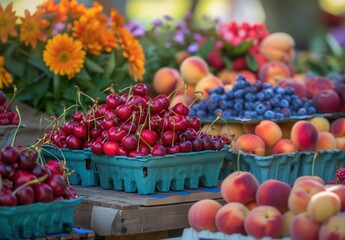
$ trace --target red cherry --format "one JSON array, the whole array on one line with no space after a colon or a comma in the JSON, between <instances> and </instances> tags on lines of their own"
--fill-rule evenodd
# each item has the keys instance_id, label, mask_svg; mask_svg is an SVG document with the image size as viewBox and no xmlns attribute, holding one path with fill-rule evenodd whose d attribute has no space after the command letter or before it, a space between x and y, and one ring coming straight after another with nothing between
<instances>
[{"instance_id":1,"label":"red cherry","mask_svg":"<svg viewBox=\"0 0 345 240\"><path fill-rule=\"evenodd\" d=\"M176 143L178 139L178 135L174 132L170 130L169 130L165 132L164 133L162 136L162 141L164 146L168 147L174 145L174 143Z\"/></svg>"},{"instance_id":2,"label":"red cherry","mask_svg":"<svg viewBox=\"0 0 345 240\"><path fill-rule=\"evenodd\" d=\"M151 152L150 148L145 144L140 144L139 147L139 151L142 152L144 156L146 156L150 154Z\"/></svg>"},{"instance_id":3,"label":"red cherry","mask_svg":"<svg viewBox=\"0 0 345 240\"><path fill-rule=\"evenodd\" d=\"M3 188L1 192L0 193L0 206L6 206L10 207L18 205L17 204L17 198L13 195L11 190Z\"/></svg>"},{"instance_id":4,"label":"red cherry","mask_svg":"<svg viewBox=\"0 0 345 240\"><path fill-rule=\"evenodd\" d=\"M101 121L101 126L105 129L109 129L117 124L115 119L113 118L104 118L102 122Z\"/></svg>"},{"instance_id":5,"label":"red cherry","mask_svg":"<svg viewBox=\"0 0 345 240\"><path fill-rule=\"evenodd\" d=\"M78 122L82 121L84 115L83 112L79 111L77 111L71 114L71 118L76 122Z\"/></svg>"},{"instance_id":6,"label":"red cherry","mask_svg":"<svg viewBox=\"0 0 345 240\"><path fill-rule=\"evenodd\" d=\"M101 137L102 130L97 128L92 128L90 131L90 135L92 139L95 139L99 137L100 135Z\"/></svg>"},{"instance_id":7,"label":"red cherry","mask_svg":"<svg viewBox=\"0 0 345 240\"><path fill-rule=\"evenodd\" d=\"M140 143L146 145L144 144L151 146L155 145L157 142L158 136L156 132L152 130L146 129L142 131L140 135Z\"/></svg>"},{"instance_id":8,"label":"red cherry","mask_svg":"<svg viewBox=\"0 0 345 240\"><path fill-rule=\"evenodd\" d=\"M75 150L77 149L81 149L82 143L81 139L73 135L70 135L66 137L66 143L68 148L71 149Z\"/></svg>"},{"instance_id":9,"label":"red cherry","mask_svg":"<svg viewBox=\"0 0 345 240\"><path fill-rule=\"evenodd\" d=\"M192 140L193 150L194 151L199 151L203 150L204 146L203 145L203 141L198 137Z\"/></svg>"},{"instance_id":10,"label":"red cherry","mask_svg":"<svg viewBox=\"0 0 345 240\"><path fill-rule=\"evenodd\" d=\"M173 107L172 109L174 113L175 112L178 116L179 115L187 116L189 113L189 108L184 104L180 102L178 103L176 103Z\"/></svg>"},{"instance_id":11,"label":"red cherry","mask_svg":"<svg viewBox=\"0 0 345 240\"><path fill-rule=\"evenodd\" d=\"M35 199L35 196L33 188L30 186L26 186L18 192L17 191L16 198L17 196L18 205L26 205L34 203Z\"/></svg>"},{"instance_id":12,"label":"red cherry","mask_svg":"<svg viewBox=\"0 0 345 240\"><path fill-rule=\"evenodd\" d=\"M66 122L63 126L63 132L67 135L65 136L69 135L74 134L74 128L78 123L73 121L70 121Z\"/></svg>"},{"instance_id":13,"label":"red cherry","mask_svg":"<svg viewBox=\"0 0 345 240\"><path fill-rule=\"evenodd\" d=\"M67 186L66 180L62 175L58 174L53 174L47 178L45 182L47 184L52 188L53 192L55 197L62 195L65 191Z\"/></svg>"},{"instance_id":14,"label":"red cherry","mask_svg":"<svg viewBox=\"0 0 345 240\"><path fill-rule=\"evenodd\" d=\"M132 91L134 95L138 95L144 97L147 95L148 90L146 85L142 83L138 83L136 84L135 84L132 90Z\"/></svg>"},{"instance_id":15,"label":"red cherry","mask_svg":"<svg viewBox=\"0 0 345 240\"><path fill-rule=\"evenodd\" d=\"M117 154L115 155L122 156L127 156L128 154L128 152L121 146L120 146L117 151Z\"/></svg>"},{"instance_id":16,"label":"red cherry","mask_svg":"<svg viewBox=\"0 0 345 240\"><path fill-rule=\"evenodd\" d=\"M167 153L170 154L175 154L180 153L180 147L177 145L173 145L175 146L171 146L167 147Z\"/></svg>"},{"instance_id":17,"label":"red cherry","mask_svg":"<svg viewBox=\"0 0 345 240\"><path fill-rule=\"evenodd\" d=\"M121 98L120 98L118 94L114 93L110 93L106 98L106 104L108 107L108 108L112 109L116 109L119 105L123 104L123 102Z\"/></svg>"},{"instance_id":18,"label":"red cherry","mask_svg":"<svg viewBox=\"0 0 345 240\"><path fill-rule=\"evenodd\" d=\"M33 174L23 170L20 170L16 173L15 177L14 182L16 188L32 180L36 179L36 176Z\"/></svg>"},{"instance_id":19,"label":"red cherry","mask_svg":"<svg viewBox=\"0 0 345 240\"><path fill-rule=\"evenodd\" d=\"M183 131L187 126L187 121L185 116L177 115L169 117L168 126L169 129L172 130L179 132L179 131Z\"/></svg>"},{"instance_id":20,"label":"red cherry","mask_svg":"<svg viewBox=\"0 0 345 240\"><path fill-rule=\"evenodd\" d=\"M33 186L35 195L35 201L38 202L52 202L54 199L54 194L52 189L48 184L44 183L38 183L37 185Z\"/></svg>"},{"instance_id":21,"label":"red cherry","mask_svg":"<svg viewBox=\"0 0 345 240\"><path fill-rule=\"evenodd\" d=\"M17 151L14 147L8 146L7 146L2 149L0 154L1 158L4 162L8 164L12 164L17 163L19 159L19 155Z\"/></svg>"},{"instance_id":22,"label":"red cherry","mask_svg":"<svg viewBox=\"0 0 345 240\"><path fill-rule=\"evenodd\" d=\"M166 150L164 146L160 144L155 144L157 145L154 145L151 152L152 156L162 156L166 155Z\"/></svg>"},{"instance_id":23,"label":"red cherry","mask_svg":"<svg viewBox=\"0 0 345 240\"><path fill-rule=\"evenodd\" d=\"M66 168L65 164L61 161L57 159L51 159L43 166L48 169L49 169L52 174L56 174L63 175L65 172Z\"/></svg>"},{"instance_id":24,"label":"red cherry","mask_svg":"<svg viewBox=\"0 0 345 240\"><path fill-rule=\"evenodd\" d=\"M119 128L119 127L114 126L112 127L108 130L108 138L110 141L119 142L120 142L122 138L126 136L127 133L126 132L123 128Z\"/></svg>"},{"instance_id":25,"label":"red cherry","mask_svg":"<svg viewBox=\"0 0 345 240\"><path fill-rule=\"evenodd\" d=\"M25 170L30 171L35 167L35 163L37 159L37 153L36 151L26 150L22 150L19 156L19 163L18 161L19 168Z\"/></svg>"},{"instance_id":26,"label":"red cherry","mask_svg":"<svg viewBox=\"0 0 345 240\"><path fill-rule=\"evenodd\" d=\"M88 133L87 128L84 126L80 124L75 126L74 125L73 133L75 136L82 139L82 138L86 138Z\"/></svg>"},{"instance_id":27,"label":"red cherry","mask_svg":"<svg viewBox=\"0 0 345 240\"><path fill-rule=\"evenodd\" d=\"M103 143L103 150L104 154L105 154L109 156L115 156L119 147L119 144L117 142L111 141L107 141Z\"/></svg>"},{"instance_id":28,"label":"red cherry","mask_svg":"<svg viewBox=\"0 0 345 240\"><path fill-rule=\"evenodd\" d=\"M106 104L102 104L100 105L99 105L95 112L95 117L97 118L105 116L106 111L107 113L108 107Z\"/></svg>"},{"instance_id":29,"label":"red cherry","mask_svg":"<svg viewBox=\"0 0 345 240\"><path fill-rule=\"evenodd\" d=\"M94 141L91 146L91 150L94 154L98 155L103 154L103 144L99 141Z\"/></svg>"},{"instance_id":30,"label":"red cherry","mask_svg":"<svg viewBox=\"0 0 345 240\"><path fill-rule=\"evenodd\" d=\"M163 109L168 109L170 105L170 99L165 95L161 94L156 97L161 101L163 105Z\"/></svg>"},{"instance_id":31,"label":"red cherry","mask_svg":"<svg viewBox=\"0 0 345 240\"><path fill-rule=\"evenodd\" d=\"M187 117L187 126L188 128L192 128L196 131L199 131L201 128L201 124L202 126L200 118L196 116L191 116L193 117Z\"/></svg>"},{"instance_id":32,"label":"red cherry","mask_svg":"<svg viewBox=\"0 0 345 240\"><path fill-rule=\"evenodd\" d=\"M130 133L132 134L136 133L137 127L137 125L133 122L126 122L126 123L122 125L122 129L125 130L126 133Z\"/></svg>"},{"instance_id":33,"label":"red cherry","mask_svg":"<svg viewBox=\"0 0 345 240\"><path fill-rule=\"evenodd\" d=\"M193 150L193 146L191 141L183 141L178 143L180 150L180 152L191 152Z\"/></svg>"},{"instance_id":34,"label":"red cherry","mask_svg":"<svg viewBox=\"0 0 345 240\"><path fill-rule=\"evenodd\" d=\"M128 157L132 158L139 157L143 157L144 155L142 152L134 150L135 151L131 151L128 153Z\"/></svg>"},{"instance_id":35,"label":"red cherry","mask_svg":"<svg viewBox=\"0 0 345 240\"><path fill-rule=\"evenodd\" d=\"M116 115L120 120L125 121L129 119L132 115L133 111L128 105L124 104L122 104L117 107L115 111Z\"/></svg>"},{"instance_id":36,"label":"red cherry","mask_svg":"<svg viewBox=\"0 0 345 240\"><path fill-rule=\"evenodd\" d=\"M125 136L121 141L121 145L125 150L129 152L135 150L136 150L136 149L138 145L138 141L137 137L133 134L129 134Z\"/></svg>"}]
</instances>

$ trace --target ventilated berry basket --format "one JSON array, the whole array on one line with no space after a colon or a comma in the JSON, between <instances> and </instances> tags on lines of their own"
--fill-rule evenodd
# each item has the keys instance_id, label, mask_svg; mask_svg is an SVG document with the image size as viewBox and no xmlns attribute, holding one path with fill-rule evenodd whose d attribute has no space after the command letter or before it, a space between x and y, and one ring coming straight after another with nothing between
<instances>
[{"instance_id":1,"label":"ventilated berry basket","mask_svg":"<svg viewBox=\"0 0 345 240\"><path fill-rule=\"evenodd\" d=\"M8 125L4 126L0 126L0 149L4 148L6 146L10 146L13 139L15 135L16 130L18 127L19 126L11 125ZM20 132L23 127L25 127L24 125L19 128L18 133Z\"/></svg>"},{"instance_id":2,"label":"ventilated berry basket","mask_svg":"<svg viewBox=\"0 0 345 240\"><path fill-rule=\"evenodd\" d=\"M75 211L76 206L83 200L79 197L75 199L57 201L46 203L36 203L28 205L9 207L0 206L0 239L17 239L30 238L43 237L47 235L61 233L67 233L72 231Z\"/></svg>"},{"instance_id":3,"label":"ventilated berry basket","mask_svg":"<svg viewBox=\"0 0 345 240\"><path fill-rule=\"evenodd\" d=\"M74 172L69 178L69 185L95 186L99 185L99 181L98 176L96 169L95 163L91 159L91 155L93 154L90 149L76 150L69 149L65 148L57 148L56 146L44 144L46 145L43 145L42 154L46 162L50 159L65 159L68 170L70 171L74 170Z\"/></svg>"},{"instance_id":4,"label":"ventilated berry basket","mask_svg":"<svg viewBox=\"0 0 345 240\"><path fill-rule=\"evenodd\" d=\"M292 185L298 177L306 175L316 175L321 177L325 182L329 182L332 179L334 179L336 170L341 167L345 167L345 150L325 150L323 151L308 151L293 153L289 153L266 156L260 156L244 153L242 152L230 151L226 154L224 164L221 170L220 177L222 180L228 175L237 170L248 171L254 174L259 182L261 183L269 179L275 179L280 180Z\"/></svg>"},{"instance_id":5,"label":"ventilated berry basket","mask_svg":"<svg viewBox=\"0 0 345 240\"><path fill-rule=\"evenodd\" d=\"M91 158L96 164L97 170L99 174L100 186L104 189L113 189L118 191L133 192L144 195L150 194L156 191L163 192L167 192L171 190L176 191L180 191L186 189L195 189L199 187L212 187L216 186L221 167L223 163L225 155L229 150L229 146L227 146L218 151L210 150L195 152L172 154L156 157L151 156L143 157L130 158L123 156L110 157L103 155L92 155Z\"/></svg>"}]
</instances>

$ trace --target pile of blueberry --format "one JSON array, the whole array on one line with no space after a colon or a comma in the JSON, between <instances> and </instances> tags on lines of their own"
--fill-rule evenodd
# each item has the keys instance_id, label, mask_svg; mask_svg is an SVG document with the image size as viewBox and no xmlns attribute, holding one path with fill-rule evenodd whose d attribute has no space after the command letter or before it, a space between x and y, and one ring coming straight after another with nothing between
<instances>
[{"instance_id":1,"label":"pile of blueberry","mask_svg":"<svg viewBox=\"0 0 345 240\"><path fill-rule=\"evenodd\" d=\"M277 119L277 120L300 116L312 115L317 113L317 111L312 100L305 98L300 98L295 94L295 90L292 88L281 88L276 86L272 87L270 84L259 81L252 83L248 82L243 76L239 76L233 86L231 90L225 91L224 87L218 87L209 91L209 98L196 103L191 108L189 114L191 116L197 116L202 119L213 118L217 117L220 111L222 112L222 118L226 120L237 119Z\"/></svg>"}]
</instances>

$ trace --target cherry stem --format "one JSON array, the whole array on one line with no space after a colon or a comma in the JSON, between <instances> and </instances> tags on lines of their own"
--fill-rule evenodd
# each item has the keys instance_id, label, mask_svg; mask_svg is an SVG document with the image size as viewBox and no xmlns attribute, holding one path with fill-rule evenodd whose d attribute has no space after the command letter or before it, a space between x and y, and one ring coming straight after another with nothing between
<instances>
[{"instance_id":1,"label":"cherry stem","mask_svg":"<svg viewBox=\"0 0 345 240\"><path fill-rule=\"evenodd\" d=\"M16 194L17 193L27 186L37 183L39 183L43 182L48 178L48 174L43 175L42 177L34 179L25 183L17 188L12 192L12 195L15 196Z\"/></svg>"},{"instance_id":2,"label":"cherry stem","mask_svg":"<svg viewBox=\"0 0 345 240\"><path fill-rule=\"evenodd\" d=\"M315 172L314 174L315 168L315 163L316 159L319 155L319 152L315 152L313 157L312 164L312 170L311 175L314 176Z\"/></svg>"},{"instance_id":3,"label":"cherry stem","mask_svg":"<svg viewBox=\"0 0 345 240\"><path fill-rule=\"evenodd\" d=\"M13 138L12 137L11 147L14 147L14 143L19 130L21 127L21 120L22 122L21 115L19 109L18 105L17 107L16 105L15 109L18 115L19 123L18 121L18 126L16 128Z\"/></svg>"},{"instance_id":4,"label":"cherry stem","mask_svg":"<svg viewBox=\"0 0 345 240\"><path fill-rule=\"evenodd\" d=\"M237 171L240 172L241 171L240 168L240 156L242 151L241 150L238 152L237 159Z\"/></svg>"},{"instance_id":5,"label":"cherry stem","mask_svg":"<svg viewBox=\"0 0 345 240\"><path fill-rule=\"evenodd\" d=\"M204 93L201 91L197 91L194 93L199 94L201 95L199 95L194 99L193 100L190 104L189 107L190 109L191 107L195 102L200 100L201 97Z\"/></svg>"},{"instance_id":6,"label":"cherry stem","mask_svg":"<svg viewBox=\"0 0 345 240\"><path fill-rule=\"evenodd\" d=\"M16 85L13 85L13 95L8 104L7 103L7 108L6 106L5 112L7 112L8 107L11 105L14 100L14 99L16 95L17 89Z\"/></svg>"}]
</instances>

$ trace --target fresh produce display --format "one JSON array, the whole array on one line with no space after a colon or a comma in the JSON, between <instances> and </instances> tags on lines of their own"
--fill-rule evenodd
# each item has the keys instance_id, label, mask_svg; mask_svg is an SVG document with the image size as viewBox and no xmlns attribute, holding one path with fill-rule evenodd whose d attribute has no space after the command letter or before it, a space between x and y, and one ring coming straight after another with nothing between
<instances>
[{"instance_id":1,"label":"fresh produce display","mask_svg":"<svg viewBox=\"0 0 345 240\"><path fill-rule=\"evenodd\" d=\"M18 125L19 122L18 115L16 112L12 111L12 106L11 108L10 102L6 97L6 96L3 91L0 90L0 126L13 125Z\"/></svg>"},{"instance_id":2,"label":"fresh produce display","mask_svg":"<svg viewBox=\"0 0 345 240\"><path fill-rule=\"evenodd\" d=\"M19 146L15 147L7 146L0 151L0 173L1 179L0 190L0 206L7 206L9 207L21 205L26 205L40 202L44 203L66 199L73 199L79 197L72 187L67 182L65 176L64 166L59 160L51 160L44 165L41 165L38 161L39 154L36 150Z\"/></svg>"},{"instance_id":3,"label":"fresh produce display","mask_svg":"<svg viewBox=\"0 0 345 240\"><path fill-rule=\"evenodd\" d=\"M209 199L204 199L195 203L189 208L188 219L191 228L198 232L205 230L211 233L221 232L227 235L250 236L256 239L266 237L276 238L289 237L293 239L329 239L333 238L342 239L345 237L345 185L326 185L322 179L316 176L305 175L297 178L293 185L291 186L284 182L272 179L259 184L255 176L249 172L241 171L236 171L225 178L221 185L220 191L225 203L223 205L215 200Z\"/></svg>"},{"instance_id":4,"label":"fresh produce display","mask_svg":"<svg viewBox=\"0 0 345 240\"><path fill-rule=\"evenodd\" d=\"M130 88L129 92L120 94L113 92L107 95L105 103L101 104L96 103L85 114L78 110L71 115L71 119L60 125L58 129L45 133L44 142L55 145L60 148L79 149L90 148L93 153L98 155L103 154L110 156L118 155L122 156L135 157L146 156L150 154L153 156L162 156L166 154L175 154L181 152L187 152L207 150L218 150L223 149L224 145L229 144L229 140L221 136L213 136L206 134L202 131L200 119L196 116L188 116L189 108L181 102L172 106L169 98L165 95L160 95L151 98L147 94L147 87L144 83L139 83Z\"/></svg>"},{"instance_id":5,"label":"fresh produce display","mask_svg":"<svg viewBox=\"0 0 345 240\"><path fill-rule=\"evenodd\" d=\"M337 169L335 173L335 179L330 180L328 183L329 184L341 184L345 185L345 168L343 167L338 169Z\"/></svg>"}]
</instances>

